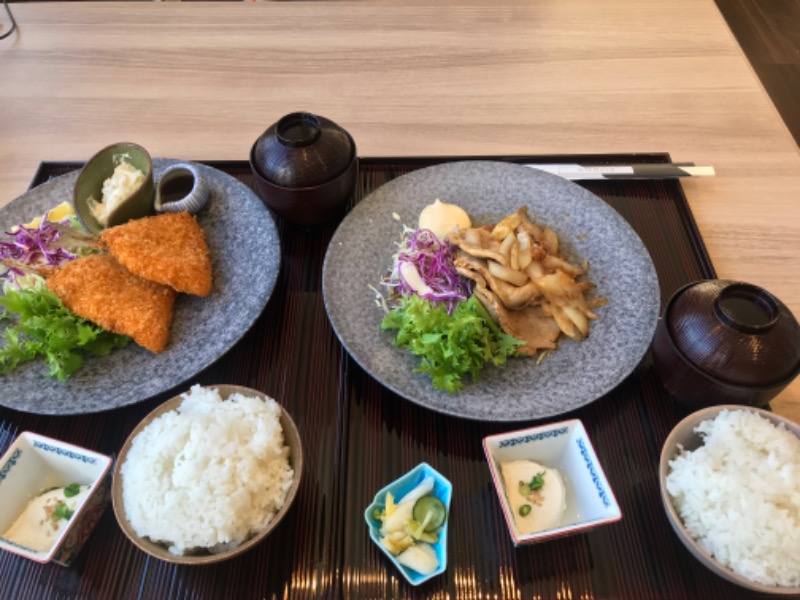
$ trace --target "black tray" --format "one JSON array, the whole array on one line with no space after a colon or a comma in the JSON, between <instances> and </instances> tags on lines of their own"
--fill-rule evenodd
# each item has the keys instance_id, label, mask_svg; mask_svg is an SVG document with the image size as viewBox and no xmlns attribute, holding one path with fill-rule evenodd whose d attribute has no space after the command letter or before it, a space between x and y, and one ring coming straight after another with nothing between
<instances>
[{"instance_id":1,"label":"black tray","mask_svg":"<svg viewBox=\"0 0 800 600\"><path fill-rule=\"evenodd\" d=\"M277 398L293 415L304 441L305 473L294 507L270 538L242 556L218 565L199 568L180 567L149 558L125 539L109 508L73 566L38 565L7 553L0 554L0 594L18 598L131 597L305 598L314 597L591 598L713 598L753 597L705 569L690 555L671 530L661 505L657 475L660 449L670 430L685 415L659 384L648 353L634 373L613 392L564 418L578 417L584 422L624 515L620 522L577 536L515 549L506 529L480 444L484 436L526 426L466 421L435 413L399 398L369 377L344 351L327 321L321 290L321 265L336 224L314 230L295 227L277 218L283 253L280 277L271 301L251 331L226 355L196 378L200 384L226 383L250 386ZM447 572L416 589L408 584L370 540L362 516L375 491L424 460L450 479L454 486ZM663 303L680 285L716 276L678 180L638 181L585 181L585 187L602 197L629 221L651 252L659 277ZM54 417L25 414L0 407L0 453L22 430L31 430L114 455L137 422L172 393L136 405L91 416ZM363 158L354 203L386 181L420 167L467 157ZM667 153L633 155L469 157L530 163L581 162L589 165L670 161ZM206 162L250 185L254 186L247 162ZM80 167L80 163L42 163L32 185Z\"/></svg>"}]
</instances>

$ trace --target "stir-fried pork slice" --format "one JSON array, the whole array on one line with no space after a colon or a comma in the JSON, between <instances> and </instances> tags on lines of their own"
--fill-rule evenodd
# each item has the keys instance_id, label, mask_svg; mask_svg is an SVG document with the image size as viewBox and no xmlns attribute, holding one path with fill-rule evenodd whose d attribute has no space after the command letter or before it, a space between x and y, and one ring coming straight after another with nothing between
<instances>
[{"instance_id":1,"label":"stir-fried pork slice","mask_svg":"<svg viewBox=\"0 0 800 600\"><path fill-rule=\"evenodd\" d=\"M169 287L138 277L123 266L112 256L105 254L93 254L64 264L51 272L47 279L47 287L56 294L70 311L114 333L130 336L138 344L155 353L163 351L168 342L176 292Z\"/></svg>"},{"instance_id":2,"label":"stir-fried pork slice","mask_svg":"<svg viewBox=\"0 0 800 600\"><path fill-rule=\"evenodd\" d=\"M451 232L448 239L455 246L467 253L478 258L486 258L494 260L504 266L508 266L509 260L507 256L500 251L501 244L492 238L490 232L484 228L474 228L470 229L459 229Z\"/></svg>"},{"instance_id":3,"label":"stir-fried pork slice","mask_svg":"<svg viewBox=\"0 0 800 600\"><path fill-rule=\"evenodd\" d=\"M547 271L552 272L560 270L573 277L577 277L586 273L586 270L583 266L575 265L556 255L548 255L542 259L542 265Z\"/></svg>"},{"instance_id":4,"label":"stir-fried pork slice","mask_svg":"<svg viewBox=\"0 0 800 600\"><path fill-rule=\"evenodd\" d=\"M540 348L553 348L560 332L576 340L581 339L589 334L589 320L598 318L591 309L603 304L604 300L586 299L583 294L594 286L588 282L576 282L574 278L587 273L588 264L578 265L572 264L559 253L559 241L554 231L548 227L536 224L528 217L527 208L523 206L494 225L458 230L450 239L457 247L455 265L458 272L476 282L475 293L506 332L529 343L522 352L533 354Z\"/></svg>"},{"instance_id":5,"label":"stir-fried pork slice","mask_svg":"<svg viewBox=\"0 0 800 600\"><path fill-rule=\"evenodd\" d=\"M485 261L458 251L454 263L457 270L460 274L473 280L480 286L485 281L484 285L496 293L505 308L514 310L522 308L532 303L542 295L534 281L528 281L525 285L518 287L497 278L491 273Z\"/></svg>"},{"instance_id":6,"label":"stir-fried pork slice","mask_svg":"<svg viewBox=\"0 0 800 600\"><path fill-rule=\"evenodd\" d=\"M554 349L561 330L552 318L545 315L540 306L529 306L519 310L507 310L494 293L482 286L475 286L474 295L480 300L490 314L504 331L510 335L527 343L518 348L518 352L532 356L542 349Z\"/></svg>"},{"instance_id":7,"label":"stir-fried pork slice","mask_svg":"<svg viewBox=\"0 0 800 600\"><path fill-rule=\"evenodd\" d=\"M536 282L550 306L550 311L561 329L565 334L574 339L581 339L589 333L589 320L598 318L596 314L591 311L583 294L585 286L577 282L561 270L557 270L555 273L539 278Z\"/></svg>"}]
</instances>

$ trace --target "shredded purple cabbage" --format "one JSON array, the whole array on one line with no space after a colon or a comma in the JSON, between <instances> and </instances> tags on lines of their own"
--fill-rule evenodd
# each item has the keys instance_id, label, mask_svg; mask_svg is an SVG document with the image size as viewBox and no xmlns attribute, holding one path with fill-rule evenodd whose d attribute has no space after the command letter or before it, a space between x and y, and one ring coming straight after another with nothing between
<instances>
[{"instance_id":1,"label":"shredded purple cabbage","mask_svg":"<svg viewBox=\"0 0 800 600\"><path fill-rule=\"evenodd\" d=\"M404 295L416 294L429 300L445 304L450 315L459 302L467 299L471 296L470 281L459 275L454 264L454 249L447 239L442 241L429 229L420 229L414 230L406 229L399 250L395 257L395 263L392 272L382 283ZM431 293L419 293L413 289L404 276L401 268L406 262L415 268L423 282L431 289Z\"/></svg>"},{"instance_id":2,"label":"shredded purple cabbage","mask_svg":"<svg viewBox=\"0 0 800 600\"><path fill-rule=\"evenodd\" d=\"M21 225L13 232L4 232L11 240L0 240L0 259L8 260L14 263L31 266L57 266L75 259L76 255L63 248L57 242L61 234L46 218L42 218L41 224L37 227L31 228ZM24 271L10 264L4 276L8 280L14 282L18 276L25 276Z\"/></svg>"}]
</instances>

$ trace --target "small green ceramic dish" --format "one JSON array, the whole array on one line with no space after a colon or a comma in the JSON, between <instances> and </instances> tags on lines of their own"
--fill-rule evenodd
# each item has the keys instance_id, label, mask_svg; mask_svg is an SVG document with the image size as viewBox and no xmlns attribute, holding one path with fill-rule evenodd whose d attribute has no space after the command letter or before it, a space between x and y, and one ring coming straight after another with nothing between
<instances>
[{"instance_id":1,"label":"small green ceramic dish","mask_svg":"<svg viewBox=\"0 0 800 600\"><path fill-rule=\"evenodd\" d=\"M154 214L154 201L155 191L152 160L148 152L142 147L134 143L121 142L109 146L101 150L86 163L79 175L73 191L73 204L79 220L90 233L99 234L106 228L122 224L130 220ZM115 169L123 158L134 167L144 173L146 179L138 188L114 207L108 214L108 221L105 226L97 221L89 205L89 199L101 200L103 183L114 174Z\"/></svg>"}]
</instances>

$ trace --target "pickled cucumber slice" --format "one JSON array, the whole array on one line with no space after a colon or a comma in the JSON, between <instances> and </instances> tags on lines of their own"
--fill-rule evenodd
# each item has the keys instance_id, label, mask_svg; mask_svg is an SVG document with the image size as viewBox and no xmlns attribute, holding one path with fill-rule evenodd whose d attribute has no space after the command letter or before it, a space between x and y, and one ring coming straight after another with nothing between
<instances>
[{"instance_id":1,"label":"pickled cucumber slice","mask_svg":"<svg viewBox=\"0 0 800 600\"><path fill-rule=\"evenodd\" d=\"M428 495L418 499L413 508L413 517L416 522L424 524L424 531L432 532L441 527L444 523L447 517L447 511L445 505L437 497Z\"/></svg>"}]
</instances>

